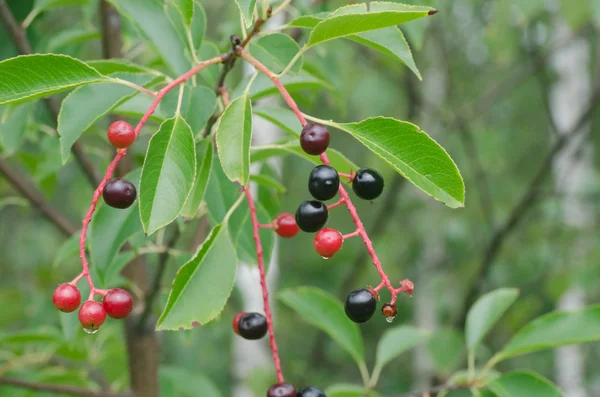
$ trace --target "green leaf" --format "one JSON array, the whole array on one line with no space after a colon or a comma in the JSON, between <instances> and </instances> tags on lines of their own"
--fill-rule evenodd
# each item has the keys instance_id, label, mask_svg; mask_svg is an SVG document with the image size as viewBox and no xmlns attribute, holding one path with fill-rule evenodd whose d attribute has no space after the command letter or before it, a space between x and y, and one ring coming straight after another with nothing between
<instances>
[{"instance_id":1,"label":"green leaf","mask_svg":"<svg viewBox=\"0 0 600 397\"><path fill-rule=\"evenodd\" d=\"M200 2L194 2L194 13L192 21L190 28L190 32L192 37L192 42L195 50L196 49L200 48L205 37L207 21L206 12ZM200 58L203 59L208 59L206 58Z\"/></svg>"},{"instance_id":2,"label":"green leaf","mask_svg":"<svg viewBox=\"0 0 600 397\"><path fill-rule=\"evenodd\" d=\"M165 308L157 323L157 330L174 330L189 329L195 326L205 324L216 318L222 311L233 288L237 266L237 259L235 255L235 250L229 237L226 224L220 224L213 228L206 239L191 260L182 266L177 273Z\"/></svg>"},{"instance_id":3,"label":"green leaf","mask_svg":"<svg viewBox=\"0 0 600 397\"><path fill-rule=\"evenodd\" d=\"M189 28L192 22L194 15L194 0L170 0L171 2L176 8L181 15L186 26Z\"/></svg>"},{"instance_id":4,"label":"green leaf","mask_svg":"<svg viewBox=\"0 0 600 397\"><path fill-rule=\"evenodd\" d=\"M63 264L67 260L74 257L78 257L79 253L79 244L80 232L78 232L66 239L55 254L52 267L57 268Z\"/></svg>"},{"instance_id":5,"label":"green leaf","mask_svg":"<svg viewBox=\"0 0 600 397\"><path fill-rule=\"evenodd\" d=\"M467 347L470 351L474 351L477 346L489 331L500 318L516 300L519 294L519 290L506 288L496 290L485 295L478 299L468 312L465 329L466 343Z\"/></svg>"},{"instance_id":6,"label":"green leaf","mask_svg":"<svg viewBox=\"0 0 600 397\"><path fill-rule=\"evenodd\" d=\"M262 161L274 156L281 156L289 154L294 154L316 165L322 164L320 161L318 156L312 156L305 153L299 145L298 141L296 141L280 144L266 145L251 147L251 162ZM341 172L348 172L352 170L357 170L361 167L359 167L337 150L329 148L327 152L330 161L333 167Z\"/></svg>"},{"instance_id":7,"label":"green leaf","mask_svg":"<svg viewBox=\"0 0 600 397\"><path fill-rule=\"evenodd\" d=\"M151 105L153 101L152 97L145 95L136 95L131 98L111 111L115 114L135 118L142 118ZM150 120L161 123L166 119L160 107L159 106L150 117Z\"/></svg>"},{"instance_id":8,"label":"green leaf","mask_svg":"<svg viewBox=\"0 0 600 397\"><path fill-rule=\"evenodd\" d=\"M302 130L302 126L293 111L286 108L278 107L260 107L253 109L253 114L257 115L281 128L285 132L298 139Z\"/></svg>"},{"instance_id":9,"label":"green leaf","mask_svg":"<svg viewBox=\"0 0 600 397\"><path fill-rule=\"evenodd\" d=\"M246 27L247 29L251 26L253 22L254 12L257 0L235 0L235 1L239 8Z\"/></svg>"},{"instance_id":10,"label":"green leaf","mask_svg":"<svg viewBox=\"0 0 600 397\"><path fill-rule=\"evenodd\" d=\"M376 117L353 123L339 124L328 122L326 123L349 133L374 153L388 163L399 173L426 193L452 208L463 207L465 197L464 182L457 167L446 151L416 125L391 118L383 117Z\"/></svg>"},{"instance_id":11,"label":"green leaf","mask_svg":"<svg viewBox=\"0 0 600 397\"><path fill-rule=\"evenodd\" d=\"M562 397L563 393L552 383L540 375L529 371L514 371L503 375L491 382L488 386L499 397Z\"/></svg>"},{"instance_id":12,"label":"green leaf","mask_svg":"<svg viewBox=\"0 0 600 397\"><path fill-rule=\"evenodd\" d=\"M244 95L232 101L226 109L221 117L217 128L216 141L219 156L223 170L229 179L244 186L247 184L249 178L250 156L250 146L252 134L252 112L251 101L248 96Z\"/></svg>"},{"instance_id":13,"label":"green leaf","mask_svg":"<svg viewBox=\"0 0 600 397\"><path fill-rule=\"evenodd\" d=\"M143 167L141 176L139 200L140 216L145 232L149 235L172 222L180 213L191 191L195 179L196 165L194 137L190 128L182 117L177 116L163 122L158 131L150 140Z\"/></svg>"},{"instance_id":14,"label":"green leaf","mask_svg":"<svg viewBox=\"0 0 600 397\"><path fill-rule=\"evenodd\" d=\"M519 331L496 356L496 361L541 350L572 344L588 343L600 340L600 305L585 308L580 310L567 312L555 312L540 317L534 320Z\"/></svg>"},{"instance_id":15,"label":"green leaf","mask_svg":"<svg viewBox=\"0 0 600 397\"><path fill-rule=\"evenodd\" d=\"M425 342L429 338L430 332L410 326L401 326L386 331L378 343L375 370L379 370L401 354Z\"/></svg>"},{"instance_id":16,"label":"green leaf","mask_svg":"<svg viewBox=\"0 0 600 397\"><path fill-rule=\"evenodd\" d=\"M182 215L189 218L193 218L196 214L201 204L204 197L210 176L213 159L213 152L212 141L209 137L199 142L196 147L196 177L191 195L186 202L183 210Z\"/></svg>"},{"instance_id":17,"label":"green leaf","mask_svg":"<svg viewBox=\"0 0 600 397\"><path fill-rule=\"evenodd\" d=\"M212 65L203 69L199 74L206 83L208 85L212 87L216 85L219 74L220 69L220 65ZM219 47L215 43L209 42L204 41L201 46L199 50L198 55L200 59L209 59L219 55L220 53Z\"/></svg>"},{"instance_id":18,"label":"green leaf","mask_svg":"<svg viewBox=\"0 0 600 397\"><path fill-rule=\"evenodd\" d=\"M58 118L58 124L57 131L60 136L62 161L66 163L73 144L78 140L80 136L96 122L116 107L138 93L136 89L116 83L101 83L80 87L73 91L63 100ZM142 86L153 80L152 76L140 74L120 74L115 76Z\"/></svg>"},{"instance_id":19,"label":"green leaf","mask_svg":"<svg viewBox=\"0 0 600 397\"><path fill-rule=\"evenodd\" d=\"M285 194L287 191L286 187L278 180L273 177L260 174L262 175L251 175L250 180L258 184L268 188L272 188L276 190L279 194Z\"/></svg>"},{"instance_id":20,"label":"green leaf","mask_svg":"<svg viewBox=\"0 0 600 397\"><path fill-rule=\"evenodd\" d=\"M22 102L49 95L87 84L106 81L109 79L80 60L63 55L45 54L37 54L11 58L0 62L0 73L3 77L0 81L0 104Z\"/></svg>"},{"instance_id":21,"label":"green leaf","mask_svg":"<svg viewBox=\"0 0 600 397\"><path fill-rule=\"evenodd\" d=\"M177 396L194 397L198 396L207 397L222 397L222 395L214 383L207 377L195 371L191 371L180 367L161 365L159 370L161 381L161 383L168 382L172 384L174 389L183 394L177 394Z\"/></svg>"},{"instance_id":22,"label":"green leaf","mask_svg":"<svg viewBox=\"0 0 600 397\"><path fill-rule=\"evenodd\" d=\"M281 78L281 81L288 91L292 92L307 89L319 89L324 88L330 90L335 89L332 85L304 71L303 71L296 75L286 75ZM259 74L254 81L250 89L249 95L254 100L256 100L271 95L278 95L279 93L278 89L268 77L263 74ZM249 81L249 77L242 80L232 94L232 98L236 98L244 94L243 92Z\"/></svg>"},{"instance_id":23,"label":"green leaf","mask_svg":"<svg viewBox=\"0 0 600 397\"><path fill-rule=\"evenodd\" d=\"M316 25L311 33L308 43L308 47L337 38L397 25L427 16L435 9L429 7L413 6L388 2L371 2L368 12L365 4L354 5L343 7L330 14L327 18Z\"/></svg>"},{"instance_id":24,"label":"green leaf","mask_svg":"<svg viewBox=\"0 0 600 397\"><path fill-rule=\"evenodd\" d=\"M92 67L102 74L105 75L111 75L117 73L140 73L151 74L157 76L163 76L163 74L155 70L132 62L124 59L113 59L107 60L103 59L101 60L93 60L88 62L88 65Z\"/></svg>"},{"instance_id":25,"label":"green leaf","mask_svg":"<svg viewBox=\"0 0 600 397\"><path fill-rule=\"evenodd\" d=\"M47 49L48 52L59 52L70 45L82 43L101 38L99 31L92 31L79 28L74 29L64 30L53 35L48 42Z\"/></svg>"},{"instance_id":26,"label":"green leaf","mask_svg":"<svg viewBox=\"0 0 600 397\"><path fill-rule=\"evenodd\" d=\"M307 322L317 327L325 332L334 339L334 341L350 354L355 361L360 365L364 363L364 349L362 337L358 325L349 320L345 313L343 306L334 296L322 290L312 287L303 287L295 289L288 289L281 292L279 297L286 305L295 311Z\"/></svg>"},{"instance_id":27,"label":"green leaf","mask_svg":"<svg viewBox=\"0 0 600 397\"><path fill-rule=\"evenodd\" d=\"M249 48L250 53L275 73L281 73L300 51L298 43L289 36L279 33L276 33L264 36L250 43ZM291 73L299 73L302 67L302 56L294 64L290 70Z\"/></svg>"},{"instance_id":28,"label":"green leaf","mask_svg":"<svg viewBox=\"0 0 600 397\"><path fill-rule=\"evenodd\" d=\"M367 391L364 386L359 385L347 384L336 384L329 387L325 390L326 397L363 397L369 393L368 395L372 397L376 397L380 394L372 391Z\"/></svg>"},{"instance_id":29,"label":"green leaf","mask_svg":"<svg viewBox=\"0 0 600 397\"><path fill-rule=\"evenodd\" d=\"M196 137L205 126L208 120L214 112L216 107L217 99L213 90L203 86L195 87L186 86L184 92L181 105L180 113L190 126L194 135ZM162 114L168 115L172 115L176 112L179 94L178 90L173 90L162 100L160 106Z\"/></svg>"},{"instance_id":30,"label":"green leaf","mask_svg":"<svg viewBox=\"0 0 600 397\"><path fill-rule=\"evenodd\" d=\"M448 375L456 370L463 360L465 353L464 337L462 333L453 329L444 328L435 332L431 337L428 344L428 350L431 360L438 371L443 374Z\"/></svg>"},{"instance_id":31,"label":"green leaf","mask_svg":"<svg viewBox=\"0 0 600 397\"><path fill-rule=\"evenodd\" d=\"M150 45L154 47L169 70L177 75L181 75L188 71L191 67L190 60L186 58L185 54L186 42L181 39L176 29L171 23L163 8L162 2L155 0L109 0L118 10L120 14L126 16L137 28Z\"/></svg>"},{"instance_id":32,"label":"green leaf","mask_svg":"<svg viewBox=\"0 0 600 397\"><path fill-rule=\"evenodd\" d=\"M3 150L2 151L5 156L9 156L18 150L21 146L25 139L28 125L34 106L34 101L21 104L13 104L5 106L0 109L0 142Z\"/></svg>"},{"instance_id":33,"label":"green leaf","mask_svg":"<svg viewBox=\"0 0 600 397\"><path fill-rule=\"evenodd\" d=\"M33 8L30 13L27 17L25 22L26 26L30 25L33 20L40 14L45 11L55 8L62 7L68 7L83 6L88 4L90 0L36 0Z\"/></svg>"}]
</instances>

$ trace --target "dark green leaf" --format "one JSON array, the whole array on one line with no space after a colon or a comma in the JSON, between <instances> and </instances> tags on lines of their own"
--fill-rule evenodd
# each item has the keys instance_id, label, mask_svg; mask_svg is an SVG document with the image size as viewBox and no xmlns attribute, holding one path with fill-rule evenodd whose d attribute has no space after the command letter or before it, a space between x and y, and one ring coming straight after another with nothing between
<instances>
[{"instance_id":1,"label":"dark green leaf","mask_svg":"<svg viewBox=\"0 0 600 397\"><path fill-rule=\"evenodd\" d=\"M180 113L189 125L195 137L198 135L214 112L216 107L216 96L213 90L206 87L192 87L186 86L182 100ZM178 98L178 90L174 90L161 101L160 107L162 114L172 116L175 112L177 108Z\"/></svg>"},{"instance_id":2,"label":"dark green leaf","mask_svg":"<svg viewBox=\"0 0 600 397\"><path fill-rule=\"evenodd\" d=\"M185 24L189 27L191 25L194 15L194 0L170 0L176 8L181 15Z\"/></svg>"},{"instance_id":3,"label":"dark green leaf","mask_svg":"<svg viewBox=\"0 0 600 397\"><path fill-rule=\"evenodd\" d=\"M552 383L538 374L528 371L514 371L503 375L491 382L488 386L498 397L563 397L563 393Z\"/></svg>"},{"instance_id":4,"label":"dark green leaf","mask_svg":"<svg viewBox=\"0 0 600 397\"><path fill-rule=\"evenodd\" d=\"M249 178L250 156L250 146L252 135L252 110L250 98L244 95L232 101L226 109L221 117L217 128L216 141L219 156L223 170L229 179L244 186L247 184Z\"/></svg>"},{"instance_id":5,"label":"dark green leaf","mask_svg":"<svg viewBox=\"0 0 600 397\"><path fill-rule=\"evenodd\" d=\"M196 177L191 195L186 202L183 210L182 215L189 218L193 218L196 214L201 204L204 197L209 180L213 159L213 148L211 138L206 138L198 143L196 147Z\"/></svg>"}]
</instances>

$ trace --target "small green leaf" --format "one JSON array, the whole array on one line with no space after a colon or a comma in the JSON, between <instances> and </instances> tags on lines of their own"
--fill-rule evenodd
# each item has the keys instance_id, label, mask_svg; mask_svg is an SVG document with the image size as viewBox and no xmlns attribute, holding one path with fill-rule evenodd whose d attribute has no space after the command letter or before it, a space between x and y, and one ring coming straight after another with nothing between
<instances>
[{"instance_id":1,"label":"small green leaf","mask_svg":"<svg viewBox=\"0 0 600 397\"><path fill-rule=\"evenodd\" d=\"M500 318L516 300L519 294L519 290L506 288L496 290L485 295L478 299L468 312L465 329L466 343L467 347L470 351L474 351L477 346L489 331Z\"/></svg>"},{"instance_id":2,"label":"small green leaf","mask_svg":"<svg viewBox=\"0 0 600 397\"><path fill-rule=\"evenodd\" d=\"M271 70L276 73L281 73L301 50L298 43L289 36L279 33L276 33L264 36L250 43L249 50L251 54L265 65ZM302 67L302 56L294 64L290 70L291 73L299 73Z\"/></svg>"},{"instance_id":3,"label":"small green leaf","mask_svg":"<svg viewBox=\"0 0 600 397\"><path fill-rule=\"evenodd\" d=\"M349 133L374 153L388 163L399 173L426 193L452 208L463 207L465 197L464 182L457 167L446 151L416 125L391 118L383 117L377 117L364 120L360 122L343 124L327 123Z\"/></svg>"},{"instance_id":4,"label":"small green leaf","mask_svg":"<svg viewBox=\"0 0 600 397\"><path fill-rule=\"evenodd\" d=\"M5 156L9 156L16 152L21 146L25 139L28 125L34 106L34 102L26 102L28 103L17 104L13 104L5 106L0 109L0 140L2 151Z\"/></svg>"},{"instance_id":5,"label":"small green leaf","mask_svg":"<svg viewBox=\"0 0 600 397\"><path fill-rule=\"evenodd\" d=\"M194 15L194 0L170 0L175 7L181 15L185 24L189 27L192 23Z\"/></svg>"},{"instance_id":6,"label":"small green leaf","mask_svg":"<svg viewBox=\"0 0 600 397\"><path fill-rule=\"evenodd\" d=\"M215 111L217 100L216 96L213 90L203 86L195 87L186 86L184 92L181 105L180 113L190 126L194 135L197 136L204 127L209 119ZM170 116L175 114L177 107L179 94L178 90L172 90L160 103L161 113Z\"/></svg>"},{"instance_id":7,"label":"small green leaf","mask_svg":"<svg viewBox=\"0 0 600 397\"><path fill-rule=\"evenodd\" d=\"M204 242L190 261L183 265L177 273L165 308L157 323L157 330L174 330L189 329L199 325L204 325L216 318L222 311L233 289L237 265L234 248L229 237L226 224L220 224L213 228Z\"/></svg>"},{"instance_id":8,"label":"small green leaf","mask_svg":"<svg viewBox=\"0 0 600 397\"><path fill-rule=\"evenodd\" d=\"M253 109L253 114L257 115L281 128L285 132L298 139L302 130L302 126L293 111L286 108L276 107L261 107Z\"/></svg>"},{"instance_id":9,"label":"small green leaf","mask_svg":"<svg viewBox=\"0 0 600 397\"><path fill-rule=\"evenodd\" d=\"M203 42L205 36L206 30L207 21L206 12L203 7L201 3L194 1L194 13L192 21L190 28L190 32L192 37L192 44L195 50L196 49L200 48ZM203 59L208 59L206 58L200 58Z\"/></svg>"},{"instance_id":10,"label":"small green leaf","mask_svg":"<svg viewBox=\"0 0 600 397\"><path fill-rule=\"evenodd\" d=\"M326 397L363 397L369 393L368 395L372 397L376 397L380 395L375 392L366 390L364 386L359 385L347 384L336 384L329 387L325 390Z\"/></svg>"},{"instance_id":11,"label":"small green leaf","mask_svg":"<svg viewBox=\"0 0 600 397\"><path fill-rule=\"evenodd\" d=\"M273 177L260 174L262 175L251 175L250 179L258 184L268 188L272 188L276 190L279 194L285 194L287 191L286 187L278 180Z\"/></svg>"},{"instance_id":12,"label":"small green leaf","mask_svg":"<svg viewBox=\"0 0 600 397\"><path fill-rule=\"evenodd\" d=\"M3 77L0 81L0 104L22 102L49 95L87 84L106 81L109 79L83 62L65 55L43 54L36 54L11 58L0 62L0 73Z\"/></svg>"},{"instance_id":13,"label":"small green leaf","mask_svg":"<svg viewBox=\"0 0 600 397\"><path fill-rule=\"evenodd\" d=\"M198 143L196 147L196 177L192 191L192 192L186 203L182 212L182 215L189 218L193 218L196 214L201 204L204 197L209 180L213 161L213 150L211 138L206 138Z\"/></svg>"},{"instance_id":14,"label":"small green leaf","mask_svg":"<svg viewBox=\"0 0 600 397\"><path fill-rule=\"evenodd\" d=\"M145 232L149 235L172 222L180 213L191 191L195 179L196 165L194 137L190 128L182 117L177 116L162 123L158 131L150 140L143 167L141 177L139 197L140 215Z\"/></svg>"},{"instance_id":15,"label":"small green leaf","mask_svg":"<svg viewBox=\"0 0 600 397\"><path fill-rule=\"evenodd\" d=\"M356 362L360 365L364 363L364 350L362 337L358 325L349 320L344 311L343 305L332 295L322 290L312 287L302 287L295 289L288 289L281 292L279 297L286 305L295 311L307 322L319 328L333 338L336 343L349 353Z\"/></svg>"},{"instance_id":16,"label":"small green leaf","mask_svg":"<svg viewBox=\"0 0 600 397\"><path fill-rule=\"evenodd\" d=\"M456 330L447 328L443 328L436 331L431 337L428 344L428 349L429 355L437 371L445 375L449 375L456 370L463 360L465 355L465 350L464 337L462 333Z\"/></svg>"},{"instance_id":17,"label":"small green leaf","mask_svg":"<svg viewBox=\"0 0 600 397\"><path fill-rule=\"evenodd\" d=\"M496 361L524 354L571 344L576 344L592 342L600 340L600 305L589 307L575 311L550 313L534 320L519 331L496 356Z\"/></svg>"},{"instance_id":18,"label":"small green leaf","mask_svg":"<svg viewBox=\"0 0 600 397\"><path fill-rule=\"evenodd\" d=\"M256 5L257 0L235 0L235 1L239 8L246 27L247 29L251 26L253 22L254 12Z\"/></svg>"},{"instance_id":19,"label":"small green leaf","mask_svg":"<svg viewBox=\"0 0 600 397\"><path fill-rule=\"evenodd\" d=\"M430 332L409 326L400 326L386 331L380 340L377 347L377 352L375 368L380 370L382 368L391 361L401 354L425 342L429 338Z\"/></svg>"},{"instance_id":20,"label":"small green leaf","mask_svg":"<svg viewBox=\"0 0 600 397\"><path fill-rule=\"evenodd\" d=\"M488 386L498 397L563 397L563 393L553 384L539 374L529 371L515 371L503 375L489 383Z\"/></svg>"},{"instance_id":21,"label":"small green leaf","mask_svg":"<svg viewBox=\"0 0 600 397\"><path fill-rule=\"evenodd\" d=\"M249 177L250 155L250 146L252 134L252 114L251 99L244 95L232 101L226 109L221 117L217 128L216 141L219 156L223 170L229 179L244 186L247 184Z\"/></svg>"},{"instance_id":22,"label":"small green leaf","mask_svg":"<svg viewBox=\"0 0 600 397\"><path fill-rule=\"evenodd\" d=\"M427 16L435 9L430 7L414 6L388 2L371 2L368 11L365 4L354 5L343 7L330 14L327 18L316 25L311 33L308 43L308 47L330 40L355 34L397 25Z\"/></svg>"}]
</instances>

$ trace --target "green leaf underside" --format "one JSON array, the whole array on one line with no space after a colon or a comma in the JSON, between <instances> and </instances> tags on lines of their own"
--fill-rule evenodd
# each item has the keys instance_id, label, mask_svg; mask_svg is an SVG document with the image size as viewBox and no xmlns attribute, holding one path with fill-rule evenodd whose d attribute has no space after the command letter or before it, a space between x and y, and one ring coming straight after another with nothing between
<instances>
[{"instance_id":1,"label":"green leaf underside","mask_svg":"<svg viewBox=\"0 0 600 397\"><path fill-rule=\"evenodd\" d=\"M283 131L296 138L299 138L302 130L302 126L293 111L286 108L276 107L262 107L253 109L253 114L257 115L266 120L269 121L277 126Z\"/></svg>"},{"instance_id":2,"label":"green leaf underside","mask_svg":"<svg viewBox=\"0 0 600 397\"><path fill-rule=\"evenodd\" d=\"M58 118L58 125L57 130L60 137L62 162L66 163L72 146L82 134L91 127L94 123L116 107L138 93L136 89L116 83L101 83L79 87L72 92L63 100ZM154 79L152 76L140 74L121 74L115 76L142 86Z\"/></svg>"},{"instance_id":3,"label":"green leaf underside","mask_svg":"<svg viewBox=\"0 0 600 397\"><path fill-rule=\"evenodd\" d=\"M414 327L408 326L400 326L386 331L378 343L377 350L376 367L382 368L391 361L403 353L425 342L429 337L429 333Z\"/></svg>"},{"instance_id":4,"label":"green leaf underside","mask_svg":"<svg viewBox=\"0 0 600 397\"><path fill-rule=\"evenodd\" d=\"M2 148L3 155L9 156L17 151L20 147L25 139L29 120L34 107L34 102L20 104L8 105L0 109L0 141Z\"/></svg>"},{"instance_id":5,"label":"green leaf underside","mask_svg":"<svg viewBox=\"0 0 600 397\"><path fill-rule=\"evenodd\" d=\"M244 22L246 28L248 28L252 25L253 21L254 10L256 5L257 0L235 0L235 1L239 8L243 18Z\"/></svg>"},{"instance_id":6,"label":"green leaf underside","mask_svg":"<svg viewBox=\"0 0 600 397\"><path fill-rule=\"evenodd\" d=\"M262 161L274 156L282 156L290 154L296 155L316 165L322 164L318 156L312 156L305 153L296 141L281 144L267 145L251 147L251 162ZM341 172L349 172L352 170L358 170L360 167L347 158L340 152L334 149L328 148L327 153L330 161L333 167Z\"/></svg>"},{"instance_id":7,"label":"green leaf underside","mask_svg":"<svg viewBox=\"0 0 600 397\"><path fill-rule=\"evenodd\" d=\"M231 181L236 182L244 186L247 184L249 178L250 156L250 146L252 134L252 112L251 101L248 96L244 95L231 102L224 112L220 119L217 129L216 140L219 157L224 172Z\"/></svg>"},{"instance_id":8,"label":"green leaf underside","mask_svg":"<svg viewBox=\"0 0 600 397\"><path fill-rule=\"evenodd\" d=\"M466 343L469 350L474 351L476 347L482 340L489 331L500 318L516 300L519 294L518 289L500 289L485 295L478 299L468 312L465 329Z\"/></svg>"},{"instance_id":9,"label":"green leaf underside","mask_svg":"<svg viewBox=\"0 0 600 397\"><path fill-rule=\"evenodd\" d=\"M204 197L210 176L213 157L213 150L211 138L206 138L199 142L196 147L196 178L190 196L186 202L183 210L181 214L186 217L193 218L198 210Z\"/></svg>"},{"instance_id":10,"label":"green leaf underside","mask_svg":"<svg viewBox=\"0 0 600 397\"><path fill-rule=\"evenodd\" d=\"M498 397L562 397L563 393L552 383L540 375L529 371L515 371L503 375L489 383L488 386Z\"/></svg>"},{"instance_id":11,"label":"green leaf underside","mask_svg":"<svg viewBox=\"0 0 600 397\"><path fill-rule=\"evenodd\" d=\"M275 73L281 73L299 52L300 48L297 42L287 35L279 33L275 33L269 35L263 36L256 40L250 43L249 48L250 53ZM300 72L302 65L302 56L294 64L290 70L294 74Z\"/></svg>"},{"instance_id":12,"label":"green leaf underside","mask_svg":"<svg viewBox=\"0 0 600 397\"><path fill-rule=\"evenodd\" d=\"M398 172L424 192L452 208L464 207L465 189L463 180L457 167L446 151L435 141L413 124L386 117L377 117L368 119L355 123L339 124L331 123L336 127L349 133L373 152L388 163Z\"/></svg>"},{"instance_id":13,"label":"green leaf underside","mask_svg":"<svg viewBox=\"0 0 600 397\"><path fill-rule=\"evenodd\" d=\"M189 27L191 25L194 14L194 0L171 0L171 1L181 15L185 24Z\"/></svg>"},{"instance_id":14,"label":"green leaf underside","mask_svg":"<svg viewBox=\"0 0 600 397\"><path fill-rule=\"evenodd\" d=\"M289 289L281 292L279 297L286 305L295 311L301 316L303 320L315 326L328 334L341 347L348 352L357 363L364 363L364 349L362 337L358 325L349 320L344 311L343 305L332 295L322 290L312 287L302 287L295 289Z\"/></svg>"},{"instance_id":15,"label":"green leaf underside","mask_svg":"<svg viewBox=\"0 0 600 397\"><path fill-rule=\"evenodd\" d=\"M203 86L195 87L186 86L181 104L180 113L189 125L195 137L204 128L208 120L213 113L216 107L217 99L213 90ZM160 108L162 113L166 115L172 115L176 112L179 94L178 90L173 90L161 101Z\"/></svg>"},{"instance_id":16,"label":"green leaf underside","mask_svg":"<svg viewBox=\"0 0 600 397\"><path fill-rule=\"evenodd\" d=\"M324 20L318 23L312 31L307 45L310 47L320 43L338 38L360 33L397 25L427 16L433 8L427 7L406 5L388 2L371 2L368 12L365 4L355 5L340 8L331 14Z\"/></svg>"},{"instance_id":17,"label":"green leaf underside","mask_svg":"<svg viewBox=\"0 0 600 397\"><path fill-rule=\"evenodd\" d=\"M570 344L588 343L600 340L600 305L588 307L577 311L551 313L537 318L520 330L497 355L497 359L503 359L538 351Z\"/></svg>"},{"instance_id":18,"label":"green leaf underside","mask_svg":"<svg viewBox=\"0 0 600 397\"><path fill-rule=\"evenodd\" d=\"M180 213L191 191L195 179L196 165L194 138L190 128L183 118L177 116L162 123L158 131L150 140L142 171L139 196L140 206L140 216L145 232L149 235L172 222Z\"/></svg>"},{"instance_id":19,"label":"green leaf underside","mask_svg":"<svg viewBox=\"0 0 600 397\"><path fill-rule=\"evenodd\" d=\"M0 76L4 76L0 81L0 104L21 102L45 96L87 84L105 81L109 79L83 62L65 55L40 54L15 57L0 62Z\"/></svg>"},{"instance_id":20,"label":"green leaf underside","mask_svg":"<svg viewBox=\"0 0 600 397\"><path fill-rule=\"evenodd\" d=\"M213 228L206 239L191 260L182 266L177 273L165 308L157 323L157 330L176 330L189 329L195 326L205 324L216 318L222 311L233 289L237 265L234 248L229 237L226 224L219 224Z\"/></svg>"}]
</instances>

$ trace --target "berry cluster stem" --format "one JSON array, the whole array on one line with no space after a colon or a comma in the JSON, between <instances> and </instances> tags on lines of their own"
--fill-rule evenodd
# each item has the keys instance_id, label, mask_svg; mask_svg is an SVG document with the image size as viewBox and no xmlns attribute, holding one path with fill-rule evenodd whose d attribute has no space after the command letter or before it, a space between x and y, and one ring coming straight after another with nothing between
<instances>
[{"instance_id":1,"label":"berry cluster stem","mask_svg":"<svg viewBox=\"0 0 600 397\"><path fill-rule=\"evenodd\" d=\"M244 188L244 190L250 211L253 230L253 237L257 253L257 259L260 276L260 282L262 291L264 310L267 322L269 337L269 341L277 376L278 382L283 384L284 380L282 371L278 349L275 337L269 298L268 288L266 282L266 276L265 271L263 249L260 237L259 230L260 225L258 221L256 208L249 185Z\"/></svg>"}]
</instances>

